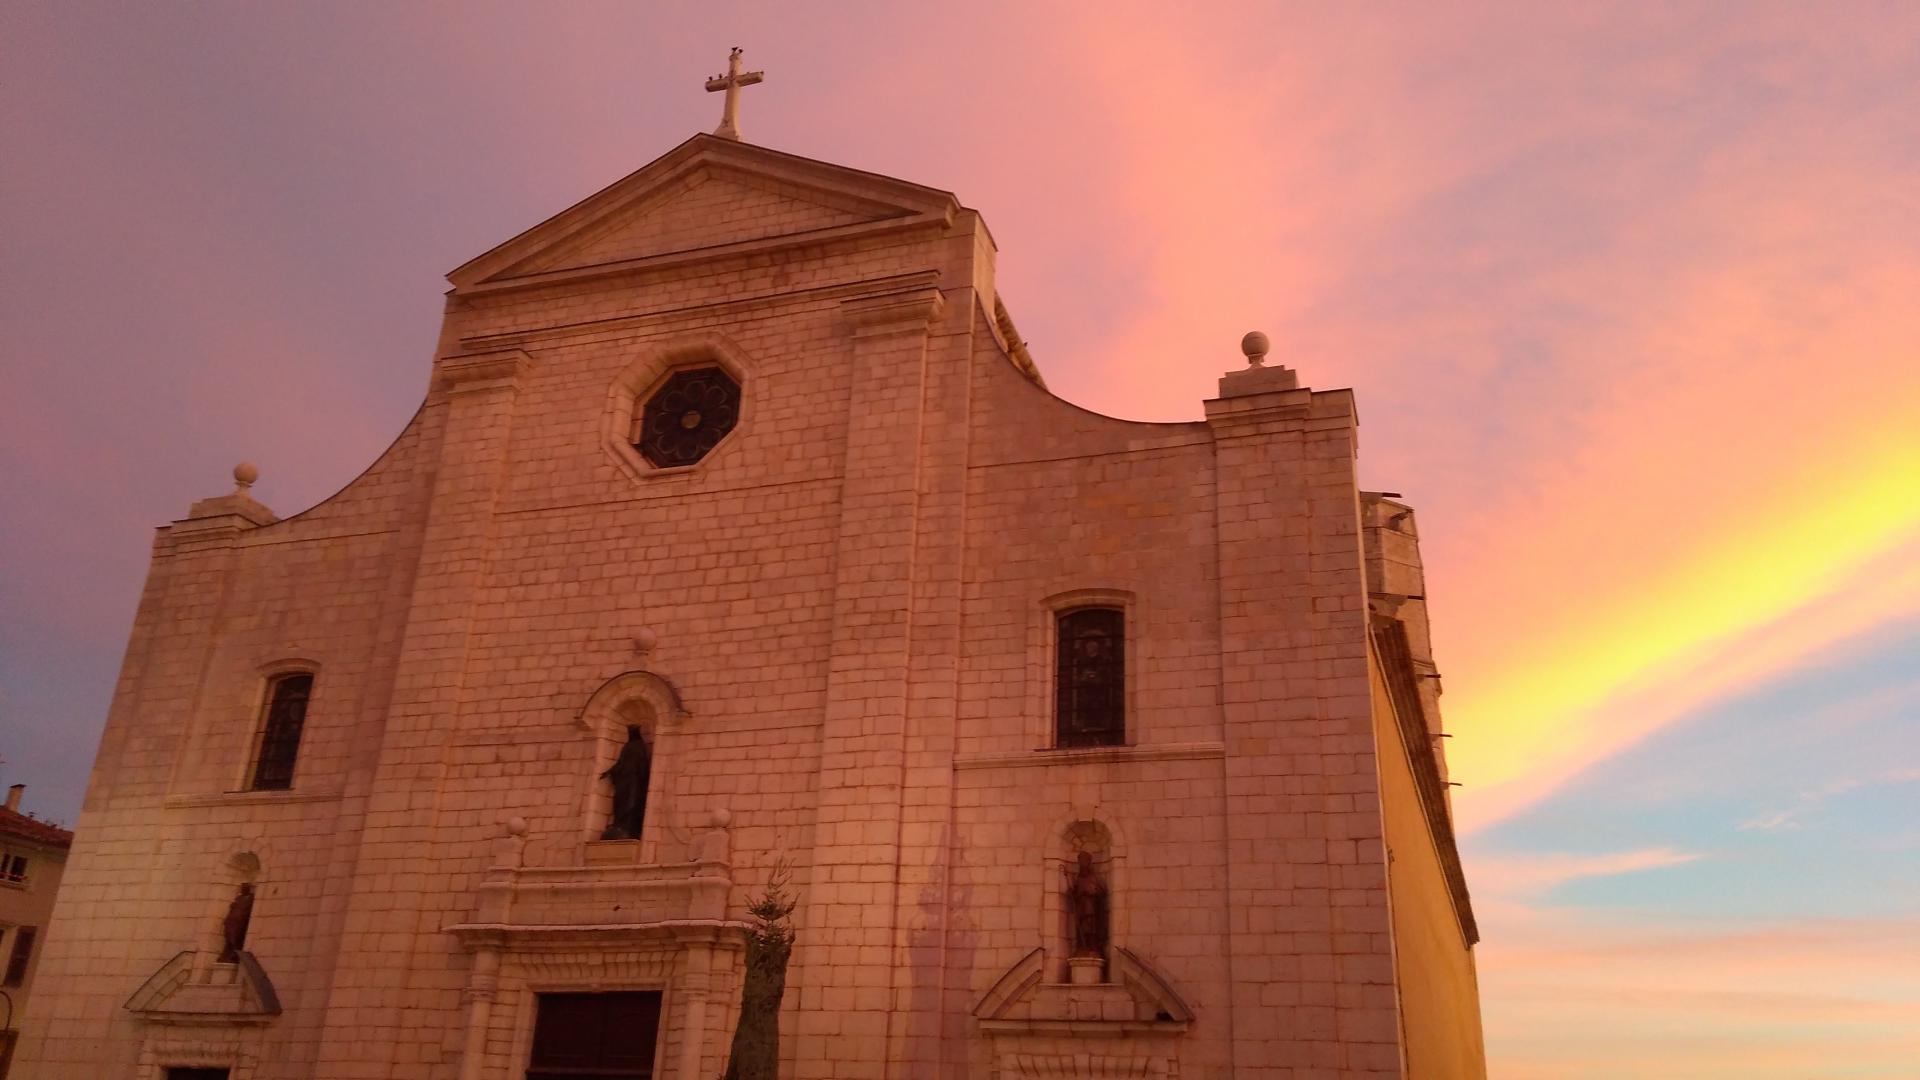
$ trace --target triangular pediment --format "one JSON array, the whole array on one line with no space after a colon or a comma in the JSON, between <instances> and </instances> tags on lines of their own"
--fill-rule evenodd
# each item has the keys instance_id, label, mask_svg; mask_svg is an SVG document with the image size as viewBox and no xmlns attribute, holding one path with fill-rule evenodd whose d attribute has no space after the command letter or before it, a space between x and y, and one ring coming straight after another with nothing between
<instances>
[{"instance_id":1,"label":"triangular pediment","mask_svg":"<svg viewBox=\"0 0 1920 1080\"><path fill-rule=\"evenodd\" d=\"M196 1025L265 1023L280 1015L282 1007L272 982L251 952L241 951L232 962L207 961L206 955L187 949L161 966L126 1002L124 1008L143 1020L156 1023Z\"/></svg>"},{"instance_id":2,"label":"triangular pediment","mask_svg":"<svg viewBox=\"0 0 1920 1080\"><path fill-rule=\"evenodd\" d=\"M449 273L457 291L482 291L634 269L927 224L948 224L960 207L946 192L702 134L599 193Z\"/></svg>"},{"instance_id":3,"label":"triangular pediment","mask_svg":"<svg viewBox=\"0 0 1920 1080\"><path fill-rule=\"evenodd\" d=\"M1149 1034L1175 1034L1185 1031L1194 1014L1166 977L1131 950L1115 945L1109 952L1106 981L1083 985L1047 981L1047 958L1043 949L1036 949L1003 973L972 1010L984 1030L1000 1035L1057 1033L1065 1030L1083 1036L1105 1035L1120 1038Z\"/></svg>"}]
</instances>

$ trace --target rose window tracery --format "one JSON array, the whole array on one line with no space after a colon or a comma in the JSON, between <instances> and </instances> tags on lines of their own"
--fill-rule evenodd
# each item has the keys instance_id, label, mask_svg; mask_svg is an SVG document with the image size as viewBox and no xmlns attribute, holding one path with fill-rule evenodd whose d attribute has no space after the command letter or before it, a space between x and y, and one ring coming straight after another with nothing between
<instances>
[{"instance_id":1,"label":"rose window tracery","mask_svg":"<svg viewBox=\"0 0 1920 1080\"><path fill-rule=\"evenodd\" d=\"M738 383L718 366L676 372L645 402L636 449L655 467L687 466L700 460L737 424L741 393Z\"/></svg>"}]
</instances>

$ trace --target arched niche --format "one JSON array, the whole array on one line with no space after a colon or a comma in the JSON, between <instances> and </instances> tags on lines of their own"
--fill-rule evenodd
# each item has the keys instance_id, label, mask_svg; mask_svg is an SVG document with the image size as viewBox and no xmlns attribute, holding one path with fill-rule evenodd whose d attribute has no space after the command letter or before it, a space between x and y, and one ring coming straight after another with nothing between
<instances>
[{"instance_id":1,"label":"arched niche","mask_svg":"<svg viewBox=\"0 0 1920 1080\"><path fill-rule=\"evenodd\" d=\"M671 812L669 778L673 775L676 737L687 711L676 688L669 679L651 671L635 670L611 678L591 695L577 718L581 733L591 744L582 797L581 839L589 843L634 843L630 841L600 841L612 813L612 786L602 776L617 759L628 738L628 727L637 727L650 747L652 759L646 808L637 861L649 863L660 861L659 841Z\"/></svg>"},{"instance_id":2,"label":"arched niche","mask_svg":"<svg viewBox=\"0 0 1920 1080\"><path fill-rule=\"evenodd\" d=\"M1125 939L1128 908L1125 891L1125 860L1123 838L1114 823L1090 809L1082 809L1056 821L1050 832L1051 840L1043 874L1043 914L1042 918L1045 979L1061 983L1070 980L1068 959L1073 953L1073 919L1067 899L1069 886L1078 868L1081 853L1086 853L1107 891L1108 947L1102 959L1109 962L1114 951Z\"/></svg>"}]
</instances>

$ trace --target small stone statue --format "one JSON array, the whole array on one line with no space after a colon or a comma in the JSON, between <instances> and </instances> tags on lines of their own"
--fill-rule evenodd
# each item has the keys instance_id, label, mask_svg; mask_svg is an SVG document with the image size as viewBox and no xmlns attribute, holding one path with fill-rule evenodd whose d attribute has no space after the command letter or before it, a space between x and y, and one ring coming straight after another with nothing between
<instances>
[{"instance_id":1,"label":"small stone statue","mask_svg":"<svg viewBox=\"0 0 1920 1080\"><path fill-rule=\"evenodd\" d=\"M254 885L251 881L242 884L231 902L222 923L223 949L218 959L222 963L235 963L245 944L255 899Z\"/></svg>"},{"instance_id":2,"label":"small stone statue","mask_svg":"<svg viewBox=\"0 0 1920 1080\"><path fill-rule=\"evenodd\" d=\"M612 766L601 774L601 778L610 781L613 787L612 813L609 822L601 835L602 840L636 839L640 836L650 775L651 752L638 725L628 725L626 742Z\"/></svg>"},{"instance_id":3,"label":"small stone statue","mask_svg":"<svg viewBox=\"0 0 1920 1080\"><path fill-rule=\"evenodd\" d=\"M1083 851L1078 854L1078 864L1067 890L1068 905L1072 920L1072 957L1103 957L1108 943L1108 890L1094 865L1092 853Z\"/></svg>"}]
</instances>

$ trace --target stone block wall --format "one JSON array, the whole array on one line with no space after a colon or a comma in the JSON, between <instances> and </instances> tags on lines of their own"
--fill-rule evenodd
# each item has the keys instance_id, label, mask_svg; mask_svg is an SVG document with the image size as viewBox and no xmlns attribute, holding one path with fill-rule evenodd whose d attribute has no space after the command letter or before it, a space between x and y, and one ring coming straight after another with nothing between
<instances>
[{"instance_id":1,"label":"stone block wall","mask_svg":"<svg viewBox=\"0 0 1920 1080\"><path fill-rule=\"evenodd\" d=\"M717 1073L738 999L729 925L708 926L713 956L614 935L596 962L552 929L471 930L502 821L524 821L523 866L581 867L599 824L609 719L588 707L600 689L638 670L667 690L638 710L656 753L638 864L673 863L716 808L731 811L733 918L783 859L802 897L783 1025L786 1074L807 1077L1035 1075L1135 1024L1155 1076L1399 1075L1401 1065L1366 632L1368 601L1350 396L1284 388L1222 394L1199 423L1139 424L1104 418L1055 399L1015 364L991 278L992 244L977 216L941 194L701 136L577 209L457 271L423 409L380 463L327 503L277 523L248 501L162 529L41 973L57 990L30 1016L23 1052L40 1077L154 1076L175 1036L121 1007L177 951L214 947L238 852L258 857L260 894L249 944L280 993L281 1014L196 1044L253 1078L503 1079L523 1068L536 992L646 984L667 990L662 1076ZM1060 890L1077 845L1097 844L1112 887L1114 947L1108 1028L985 1028L974 1010L1038 949L1043 983L1065 981ZM1082 601L1121 606L1127 625L1127 745L1053 749L1053 618ZM627 446L635 403L677 366L719 363L743 386L739 425L697 466L654 470ZM244 792L267 677L292 665L317 676L293 791ZM495 968L475 961L479 940L506 941Z\"/></svg>"}]
</instances>

